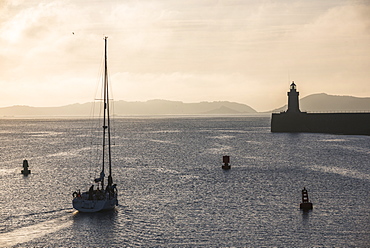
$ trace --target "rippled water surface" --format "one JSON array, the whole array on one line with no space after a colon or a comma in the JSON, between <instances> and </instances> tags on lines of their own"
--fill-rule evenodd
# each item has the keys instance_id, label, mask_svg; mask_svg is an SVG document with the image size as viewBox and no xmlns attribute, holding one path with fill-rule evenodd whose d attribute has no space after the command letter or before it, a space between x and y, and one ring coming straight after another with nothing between
<instances>
[{"instance_id":1,"label":"rippled water surface","mask_svg":"<svg viewBox=\"0 0 370 248\"><path fill-rule=\"evenodd\" d=\"M119 188L119 206L114 211L91 214L81 214L72 209L72 192L77 189L86 190L99 172L99 163L95 162L98 141L92 141L91 136L100 135L90 131L91 121L83 119L46 119L34 120L6 119L0 120L0 219L0 246L95 247L247 247L275 246L283 247L370 247L370 136L347 136L323 134L270 133L270 116L220 117L187 117L123 118L114 120L113 177ZM302 187L307 187L314 210L306 213L299 210ZM223 155L230 155L232 169L224 172L221 168ZM32 173L26 177L20 174L23 159L27 159Z\"/></svg>"}]
</instances>

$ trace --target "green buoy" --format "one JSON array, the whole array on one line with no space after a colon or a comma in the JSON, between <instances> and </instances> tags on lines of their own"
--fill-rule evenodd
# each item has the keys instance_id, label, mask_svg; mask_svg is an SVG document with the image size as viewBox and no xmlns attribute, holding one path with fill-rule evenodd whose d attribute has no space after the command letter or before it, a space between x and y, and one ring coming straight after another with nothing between
<instances>
[{"instance_id":1,"label":"green buoy","mask_svg":"<svg viewBox=\"0 0 370 248\"><path fill-rule=\"evenodd\" d=\"M29 165L28 167L28 162L27 160L23 160L23 167L24 169L20 172L24 175L27 175L31 173L31 170L28 169Z\"/></svg>"}]
</instances>

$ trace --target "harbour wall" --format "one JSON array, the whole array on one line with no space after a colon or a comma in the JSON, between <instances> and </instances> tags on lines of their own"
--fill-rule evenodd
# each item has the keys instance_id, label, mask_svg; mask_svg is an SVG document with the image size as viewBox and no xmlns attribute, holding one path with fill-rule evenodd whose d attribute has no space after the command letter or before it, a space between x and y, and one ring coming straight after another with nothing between
<instances>
[{"instance_id":1,"label":"harbour wall","mask_svg":"<svg viewBox=\"0 0 370 248\"><path fill-rule=\"evenodd\" d=\"M287 112L283 112L279 113L273 113L271 121L271 132L299 132L322 133L340 134L357 135L370 135L370 113L325 113Z\"/></svg>"}]
</instances>

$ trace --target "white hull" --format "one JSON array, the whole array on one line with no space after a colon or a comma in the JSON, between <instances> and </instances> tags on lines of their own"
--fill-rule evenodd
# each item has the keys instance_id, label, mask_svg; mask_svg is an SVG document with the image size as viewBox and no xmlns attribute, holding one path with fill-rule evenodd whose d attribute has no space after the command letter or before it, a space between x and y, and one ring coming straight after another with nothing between
<instances>
[{"instance_id":1,"label":"white hull","mask_svg":"<svg viewBox=\"0 0 370 248\"><path fill-rule=\"evenodd\" d=\"M72 202L75 209L81 212L96 212L101 211L114 209L117 204L118 206L118 201L116 196L110 199L97 200L93 200L85 199L82 197L75 197Z\"/></svg>"}]
</instances>

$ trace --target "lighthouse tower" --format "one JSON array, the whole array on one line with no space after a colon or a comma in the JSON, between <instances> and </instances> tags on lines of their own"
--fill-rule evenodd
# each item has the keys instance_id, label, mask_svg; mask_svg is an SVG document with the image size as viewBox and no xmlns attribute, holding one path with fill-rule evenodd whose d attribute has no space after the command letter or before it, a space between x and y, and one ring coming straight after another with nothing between
<instances>
[{"instance_id":1,"label":"lighthouse tower","mask_svg":"<svg viewBox=\"0 0 370 248\"><path fill-rule=\"evenodd\" d=\"M288 97L288 107L287 112L292 113L297 113L301 112L299 108L299 98L298 100L299 93L296 89L296 85L293 80L293 82L290 86L290 92L287 93Z\"/></svg>"}]
</instances>

